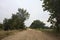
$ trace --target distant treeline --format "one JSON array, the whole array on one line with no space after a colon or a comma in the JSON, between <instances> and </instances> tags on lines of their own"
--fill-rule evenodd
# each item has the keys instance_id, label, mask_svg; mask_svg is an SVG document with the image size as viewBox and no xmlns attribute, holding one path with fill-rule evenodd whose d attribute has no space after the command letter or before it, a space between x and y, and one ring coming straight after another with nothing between
<instances>
[{"instance_id":1,"label":"distant treeline","mask_svg":"<svg viewBox=\"0 0 60 40\"><path fill-rule=\"evenodd\" d=\"M49 27L45 26L45 23L44 23L39 20L34 20L30 26L30 28L35 29L41 29L39 28L46 29L51 29Z\"/></svg>"}]
</instances>

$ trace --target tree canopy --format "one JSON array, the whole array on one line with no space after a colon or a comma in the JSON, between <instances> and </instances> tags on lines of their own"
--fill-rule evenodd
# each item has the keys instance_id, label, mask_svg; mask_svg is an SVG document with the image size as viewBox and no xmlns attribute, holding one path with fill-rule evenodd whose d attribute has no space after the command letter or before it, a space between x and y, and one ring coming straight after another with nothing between
<instances>
[{"instance_id":1,"label":"tree canopy","mask_svg":"<svg viewBox=\"0 0 60 40\"><path fill-rule=\"evenodd\" d=\"M29 17L29 14L26 10L19 8L17 13L16 14L12 14L12 17L9 19L5 18L3 22L4 28L4 30L15 29L24 29L25 27L24 23L26 19L30 18Z\"/></svg>"},{"instance_id":2,"label":"tree canopy","mask_svg":"<svg viewBox=\"0 0 60 40\"><path fill-rule=\"evenodd\" d=\"M50 22L55 30L55 27L59 32L60 26L60 0L43 0L43 5L42 5L44 9L45 12L46 10L50 12L50 16L48 20L48 22Z\"/></svg>"},{"instance_id":3,"label":"tree canopy","mask_svg":"<svg viewBox=\"0 0 60 40\"><path fill-rule=\"evenodd\" d=\"M31 25L30 28L36 29L37 28L44 28L45 24L39 20L34 20Z\"/></svg>"}]
</instances>

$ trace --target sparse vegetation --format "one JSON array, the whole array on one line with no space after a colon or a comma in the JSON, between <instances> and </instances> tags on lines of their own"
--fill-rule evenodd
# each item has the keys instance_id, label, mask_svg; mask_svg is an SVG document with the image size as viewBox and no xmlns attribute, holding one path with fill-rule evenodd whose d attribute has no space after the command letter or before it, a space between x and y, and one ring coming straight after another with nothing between
<instances>
[{"instance_id":1,"label":"sparse vegetation","mask_svg":"<svg viewBox=\"0 0 60 40\"><path fill-rule=\"evenodd\" d=\"M0 33L0 40L4 38L5 37L10 36L8 35L13 35L15 33L19 32L19 30L13 30L7 31L1 30Z\"/></svg>"}]
</instances>

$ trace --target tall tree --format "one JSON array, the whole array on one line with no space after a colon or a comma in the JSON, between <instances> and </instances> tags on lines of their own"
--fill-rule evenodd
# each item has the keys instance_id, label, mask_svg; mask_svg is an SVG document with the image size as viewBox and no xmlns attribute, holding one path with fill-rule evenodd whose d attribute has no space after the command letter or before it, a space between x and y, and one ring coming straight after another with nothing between
<instances>
[{"instance_id":1,"label":"tall tree","mask_svg":"<svg viewBox=\"0 0 60 40\"><path fill-rule=\"evenodd\" d=\"M17 24L17 27L20 28L24 28L26 26L24 24L25 20L29 18L29 14L26 10L19 8L18 11L15 16L17 16L15 18L17 19L15 20ZM13 17L12 16L12 18L13 18Z\"/></svg>"},{"instance_id":2,"label":"tall tree","mask_svg":"<svg viewBox=\"0 0 60 40\"><path fill-rule=\"evenodd\" d=\"M27 18L28 20L29 16L29 15L27 11L23 9L19 8L17 13L16 14L12 14L12 17L10 19L6 19L6 17L3 22L4 28L6 30L8 30L11 29L9 30L14 29L24 29L25 27L24 23Z\"/></svg>"},{"instance_id":3,"label":"tall tree","mask_svg":"<svg viewBox=\"0 0 60 40\"><path fill-rule=\"evenodd\" d=\"M57 31L59 31L60 27L60 0L43 0L43 7L45 12L46 10L50 12L50 16L48 20L49 23L50 21L55 30L56 27Z\"/></svg>"}]
</instances>

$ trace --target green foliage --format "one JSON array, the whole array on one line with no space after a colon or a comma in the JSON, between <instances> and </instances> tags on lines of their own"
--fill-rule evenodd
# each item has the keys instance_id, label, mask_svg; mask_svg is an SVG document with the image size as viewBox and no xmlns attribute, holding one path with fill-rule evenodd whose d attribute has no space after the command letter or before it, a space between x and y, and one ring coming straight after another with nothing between
<instances>
[{"instance_id":1,"label":"green foliage","mask_svg":"<svg viewBox=\"0 0 60 40\"><path fill-rule=\"evenodd\" d=\"M56 27L57 31L59 31L60 27L60 0L43 0L43 5L42 5L44 9L45 12L46 10L50 12L50 16L48 20L48 22L50 22L55 30Z\"/></svg>"},{"instance_id":2,"label":"green foliage","mask_svg":"<svg viewBox=\"0 0 60 40\"><path fill-rule=\"evenodd\" d=\"M3 24L0 23L0 30L3 29Z\"/></svg>"},{"instance_id":3,"label":"green foliage","mask_svg":"<svg viewBox=\"0 0 60 40\"><path fill-rule=\"evenodd\" d=\"M44 28L45 26L45 24L39 20L34 20L36 21L33 21L30 27L31 28L37 29L38 28Z\"/></svg>"},{"instance_id":4,"label":"green foliage","mask_svg":"<svg viewBox=\"0 0 60 40\"><path fill-rule=\"evenodd\" d=\"M10 19L6 19L6 17L3 22L4 28L4 30L8 30L17 29L24 29L25 27L24 23L27 18L28 20L29 16L29 15L27 11L23 9L21 9L19 8L17 13L16 14L12 14L12 17Z\"/></svg>"},{"instance_id":5,"label":"green foliage","mask_svg":"<svg viewBox=\"0 0 60 40\"><path fill-rule=\"evenodd\" d=\"M3 22L4 28L4 30L8 30L9 28L8 23L8 19L5 18Z\"/></svg>"}]
</instances>

